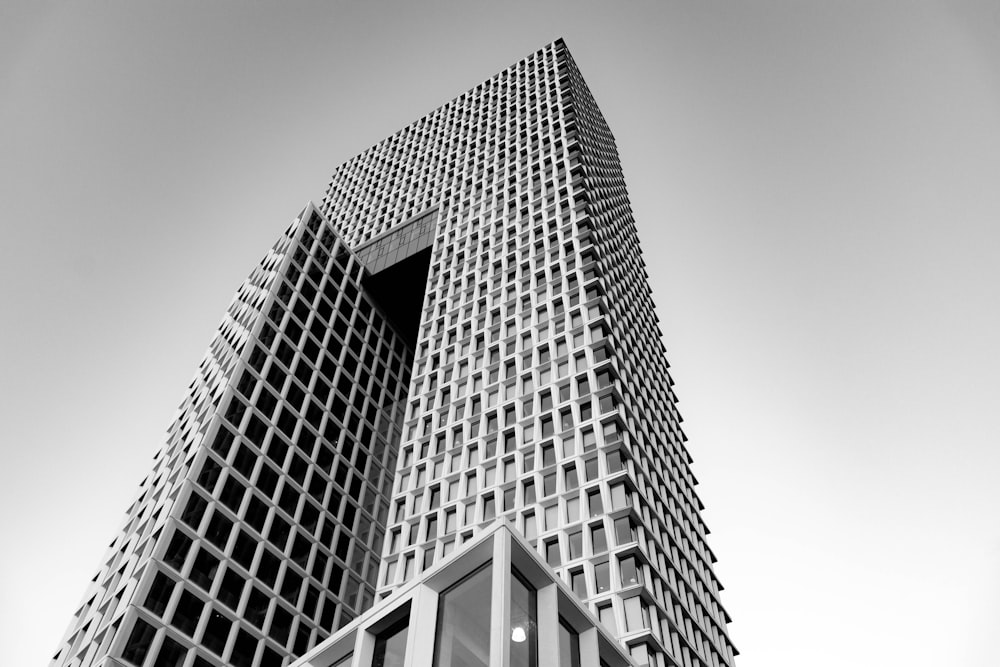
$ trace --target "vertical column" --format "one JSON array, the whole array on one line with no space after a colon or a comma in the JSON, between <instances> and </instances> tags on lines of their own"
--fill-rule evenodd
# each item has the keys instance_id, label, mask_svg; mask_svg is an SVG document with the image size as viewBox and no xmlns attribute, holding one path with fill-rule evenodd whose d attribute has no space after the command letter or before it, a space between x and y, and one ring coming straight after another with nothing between
<instances>
[{"instance_id":1,"label":"vertical column","mask_svg":"<svg viewBox=\"0 0 1000 667\"><path fill-rule=\"evenodd\" d=\"M510 537L507 532L502 530L495 533L493 539L493 560L491 566L493 570L491 610L491 622L490 667L506 667L509 663L510 619L510 590L511 582Z\"/></svg>"},{"instance_id":2,"label":"vertical column","mask_svg":"<svg viewBox=\"0 0 1000 667\"><path fill-rule=\"evenodd\" d=\"M407 642L405 667L431 667L434 656L434 648L437 630L438 606L438 594L427 586L421 585L415 595L411 604L410 619L410 629Z\"/></svg>"},{"instance_id":3,"label":"vertical column","mask_svg":"<svg viewBox=\"0 0 1000 667\"><path fill-rule=\"evenodd\" d=\"M558 594L556 584L549 584L537 590L537 635L539 639L538 644L538 664L544 666L554 666L559 665L558 643L559 629Z\"/></svg>"}]
</instances>

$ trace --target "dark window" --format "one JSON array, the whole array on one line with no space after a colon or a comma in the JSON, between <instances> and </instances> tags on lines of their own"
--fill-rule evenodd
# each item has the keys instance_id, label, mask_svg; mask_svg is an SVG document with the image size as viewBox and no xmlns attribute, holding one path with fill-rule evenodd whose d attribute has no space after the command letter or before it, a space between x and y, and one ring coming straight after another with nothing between
<instances>
[{"instance_id":1,"label":"dark window","mask_svg":"<svg viewBox=\"0 0 1000 667\"><path fill-rule=\"evenodd\" d=\"M302 533L297 531L294 539L290 555L293 562L301 567L305 569L308 562L312 544Z\"/></svg>"},{"instance_id":2,"label":"dark window","mask_svg":"<svg viewBox=\"0 0 1000 667\"><path fill-rule=\"evenodd\" d=\"M210 590L213 581L219 565L219 559L215 557L202 547L197 555L189 577L189 579L206 590Z\"/></svg>"},{"instance_id":3,"label":"dark window","mask_svg":"<svg viewBox=\"0 0 1000 667\"><path fill-rule=\"evenodd\" d=\"M171 619L171 625L182 632L190 636L194 635L204 606L203 602L189 591L184 590L181 595L180 599Z\"/></svg>"},{"instance_id":4,"label":"dark window","mask_svg":"<svg viewBox=\"0 0 1000 667\"><path fill-rule=\"evenodd\" d=\"M130 636L122 653L122 657L132 663L137 665L141 665L145 659L155 634L155 629L140 618L136 620Z\"/></svg>"},{"instance_id":5,"label":"dark window","mask_svg":"<svg viewBox=\"0 0 1000 667\"><path fill-rule=\"evenodd\" d=\"M230 475L223 486L220 498L224 505L234 512L238 512L247 488L234 477Z\"/></svg>"},{"instance_id":6,"label":"dark window","mask_svg":"<svg viewBox=\"0 0 1000 667\"><path fill-rule=\"evenodd\" d=\"M153 667L181 667L185 659L187 651L186 648L168 636L163 639L163 641Z\"/></svg>"},{"instance_id":7,"label":"dark window","mask_svg":"<svg viewBox=\"0 0 1000 667\"><path fill-rule=\"evenodd\" d=\"M278 503L280 508L284 510L288 515L294 517L295 515L300 495L294 486L286 481L280 494Z\"/></svg>"},{"instance_id":8,"label":"dark window","mask_svg":"<svg viewBox=\"0 0 1000 667\"><path fill-rule=\"evenodd\" d=\"M235 667L252 667L253 660L255 655L258 641L250 634L243 629L239 629L237 635L230 657L230 663Z\"/></svg>"},{"instance_id":9,"label":"dark window","mask_svg":"<svg viewBox=\"0 0 1000 667\"><path fill-rule=\"evenodd\" d=\"M251 495L244 518L245 522L262 534L267 517L269 506L256 495Z\"/></svg>"},{"instance_id":10,"label":"dark window","mask_svg":"<svg viewBox=\"0 0 1000 667\"><path fill-rule=\"evenodd\" d=\"M181 518L182 521L197 531L207 506L207 501L197 494L193 492L188 501Z\"/></svg>"},{"instance_id":11,"label":"dark window","mask_svg":"<svg viewBox=\"0 0 1000 667\"><path fill-rule=\"evenodd\" d=\"M274 469L267 465L262 465L258 474L255 488L266 496L271 497L276 487L279 476Z\"/></svg>"},{"instance_id":12,"label":"dark window","mask_svg":"<svg viewBox=\"0 0 1000 667\"><path fill-rule=\"evenodd\" d=\"M276 396L271 391L265 387L262 390L256 401L256 406L259 411L268 418L272 415L278 400ZM278 368L276 365L274 369Z\"/></svg>"},{"instance_id":13,"label":"dark window","mask_svg":"<svg viewBox=\"0 0 1000 667\"><path fill-rule=\"evenodd\" d=\"M296 631L296 636L293 648L293 653L297 655L303 655L309 648L309 641L311 633L311 628L307 625L301 622L300 622Z\"/></svg>"},{"instance_id":14,"label":"dark window","mask_svg":"<svg viewBox=\"0 0 1000 667\"><path fill-rule=\"evenodd\" d=\"M268 540L273 544L281 551L283 551L290 531L290 524L283 519L279 515L274 515L268 533Z\"/></svg>"},{"instance_id":15,"label":"dark window","mask_svg":"<svg viewBox=\"0 0 1000 667\"><path fill-rule=\"evenodd\" d=\"M221 473L221 466L211 457L206 457L199 475L197 481L200 485L211 493Z\"/></svg>"},{"instance_id":16,"label":"dark window","mask_svg":"<svg viewBox=\"0 0 1000 667\"><path fill-rule=\"evenodd\" d=\"M332 633L335 614L337 607L335 600L329 597L325 597L321 617L320 624L324 630Z\"/></svg>"},{"instance_id":17,"label":"dark window","mask_svg":"<svg viewBox=\"0 0 1000 667\"><path fill-rule=\"evenodd\" d=\"M246 532L240 529L233 549L233 559L249 571L251 568L257 545L257 541Z\"/></svg>"},{"instance_id":18,"label":"dark window","mask_svg":"<svg viewBox=\"0 0 1000 667\"><path fill-rule=\"evenodd\" d=\"M252 474L253 468L258 457L247 445L241 444L238 449L233 464L236 470L242 474L246 479L250 479Z\"/></svg>"},{"instance_id":19,"label":"dark window","mask_svg":"<svg viewBox=\"0 0 1000 667\"><path fill-rule=\"evenodd\" d=\"M221 655L225 648L231 626L231 621L224 615L221 612L213 611L210 616L202 640L202 645L217 654Z\"/></svg>"},{"instance_id":20,"label":"dark window","mask_svg":"<svg viewBox=\"0 0 1000 667\"><path fill-rule=\"evenodd\" d=\"M260 663L260 667L281 667L283 661L283 657L273 649L266 645L264 646Z\"/></svg>"},{"instance_id":21,"label":"dark window","mask_svg":"<svg viewBox=\"0 0 1000 667\"><path fill-rule=\"evenodd\" d=\"M224 551L234 523L217 509L216 509L206 531L206 538L219 549Z\"/></svg>"},{"instance_id":22,"label":"dark window","mask_svg":"<svg viewBox=\"0 0 1000 667\"><path fill-rule=\"evenodd\" d=\"M275 583L280 563L280 559L274 555L271 551L265 548L262 552L259 564L257 570L257 578L263 583L269 587L273 587Z\"/></svg>"},{"instance_id":23,"label":"dark window","mask_svg":"<svg viewBox=\"0 0 1000 667\"><path fill-rule=\"evenodd\" d=\"M244 614L244 618L258 628L262 628L265 620L270 600L268 596L255 586L252 586L247 605Z\"/></svg>"},{"instance_id":24,"label":"dark window","mask_svg":"<svg viewBox=\"0 0 1000 667\"><path fill-rule=\"evenodd\" d=\"M289 635L293 618L291 614L278 604L275 610L271 623L269 634L272 639L282 646L286 645Z\"/></svg>"},{"instance_id":25,"label":"dark window","mask_svg":"<svg viewBox=\"0 0 1000 667\"><path fill-rule=\"evenodd\" d=\"M227 570L223 578L222 583L217 596L222 603L235 610L239 603L246 580L238 574L230 567Z\"/></svg>"},{"instance_id":26,"label":"dark window","mask_svg":"<svg viewBox=\"0 0 1000 667\"><path fill-rule=\"evenodd\" d=\"M157 615L162 615L170 598L175 583L172 579L161 572L157 572L155 577L144 602L144 607Z\"/></svg>"},{"instance_id":27,"label":"dark window","mask_svg":"<svg viewBox=\"0 0 1000 667\"><path fill-rule=\"evenodd\" d=\"M252 414L244 431L247 440L248 440L259 448L263 447L263 442L267 432L267 426L256 414Z\"/></svg>"},{"instance_id":28,"label":"dark window","mask_svg":"<svg viewBox=\"0 0 1000 667\"><path fill-rule=\"evenodd\" d=\"M223 425L219 429L216 434L212 444L210 448L224 458L228 455L229 450L236 436Z\"/></svg>"},{"instance_id":29,"label":"dark window","mask_svg":"<svg viewBox=\"0 0 1000 667\"><path fill-rule=\"evenodd\" d=\"M282 597L294 606L297 604L303 578L293 570L286 566L286 568L280 593Z\"/></svg>"}]
</instances>

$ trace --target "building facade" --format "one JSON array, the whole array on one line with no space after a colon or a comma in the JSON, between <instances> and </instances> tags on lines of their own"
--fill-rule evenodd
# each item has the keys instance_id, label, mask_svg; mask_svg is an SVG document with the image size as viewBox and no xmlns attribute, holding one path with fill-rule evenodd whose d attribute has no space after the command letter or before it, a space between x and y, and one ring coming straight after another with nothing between
<instances>
[{"instance_id":1,"label":"building facade","mask_svg":"<svg viewBox=\"0 0 1000 667\"><path fill-rule=\"evenodd\" d=\"M564 43L559 39L338 167L321 206L307 206L241 287L207 353L161 451L52 663L74 667L98 665L279 667L308 652L380 601L388 601L500 520L519 533L636 664L729 666L734 655L688 454L613 137Z\"/></svg>"}]
</instances>

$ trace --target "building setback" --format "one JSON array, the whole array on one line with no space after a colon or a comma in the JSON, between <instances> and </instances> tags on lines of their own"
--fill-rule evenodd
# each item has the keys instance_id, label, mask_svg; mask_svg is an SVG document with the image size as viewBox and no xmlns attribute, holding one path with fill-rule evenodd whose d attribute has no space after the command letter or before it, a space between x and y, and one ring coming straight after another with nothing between
<instances>
[{"instance_id":1,"label":"building setback","mask_svg":"<svg viewBox=\"0 0 1000 667\"><path fill-rule=\"evenodd\" d=\"M289 664L394 592L407 590L439 561L451 560L498 520L520 535L601 625L637 665L731 666L736 651L731 645L687 449L613 136L562 40L557 40L338 167L321 206L307 205L240 288L201 364L169 435L51 663L55 666L277 667ZM435 665L478 664L438 655Z\"/></svg>"}]
</instances>

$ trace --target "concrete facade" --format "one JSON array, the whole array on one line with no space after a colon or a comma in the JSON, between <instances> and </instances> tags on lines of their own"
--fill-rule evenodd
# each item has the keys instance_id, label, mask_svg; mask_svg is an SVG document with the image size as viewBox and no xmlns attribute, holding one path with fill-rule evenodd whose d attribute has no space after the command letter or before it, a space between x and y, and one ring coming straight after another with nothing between
<instances>
[{"instance_id":1,"label":"concrete facade","mask_svg":"<svg viewBox=\"0 0 1000 667\"><path fill-rule=\"evenodd\" d=\"M695 483L614 140L564 42L557 40L338 167L321 206L307 205L240 288L201 365L169 436L52 662L52 667L122 664L137 667L286 667L380 602L394 597L502 521L545 563L637 664L719 667L734 660Z\"/></svg>"}]
</instances>

